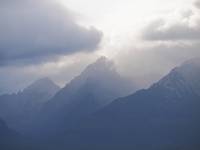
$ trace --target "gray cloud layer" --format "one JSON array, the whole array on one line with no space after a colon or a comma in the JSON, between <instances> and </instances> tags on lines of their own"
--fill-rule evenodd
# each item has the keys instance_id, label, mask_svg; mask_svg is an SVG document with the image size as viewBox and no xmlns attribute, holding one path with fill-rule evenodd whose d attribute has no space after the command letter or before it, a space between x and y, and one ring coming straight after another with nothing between
<instances>
[{"instance_id":1,"label":"gray cloud layer","mask_svg":"<svg viewBox=\"0 0 200 150\"><path fill-rule=\"evenodd\" d=\"M195 6L192 10L189 10L185 13L180 12L179 17L170 18L164 17L155 21L149 23L144 29L142 33L142 39L143 45L138 48L135 47L135 45L130 45L130 48L124 50L119 53L116 59L118 65L121 73L131 78L138 83L141 87L148 86L165 75L173 68L177 66L185 61L196 57L200 57L200 12L198 8L200 5L200 1L196 1Z\"/></svg>"},{"instance_id":2,"label":"gray cloud layer","mask_svg":"<svg viewBox=\"0 0 200 150\"><path fill-rule=\"evenodd\" d=\"M144 35L143 35L146 40L155 40L166 41L183 40L199 40L200 38L200 23L198 26L194 27L190 27L189 24L174 24L174 25L169 27L165 29L163 29L166 24L167 23L163 20L158 20L149 25L144 32Z\"/></svg>"},{"instance_id":3,"label":"gray cloud layer","mask_svg":"<svg viewBox=\"0 0 200 150\"><path fill-rule=\"evenodd\" d=\"M200 1L198 0L195 2L195 6L200 9Z\"/></svg>"},{"instance_id":4,"label":"gray cloud layer","mask_svg":"<svg viewBox=\"0 0 200 150\"><path fill-rule=\"evenodd\" d=\"M57 56L71 54L82 51L86 52L95 50L100 42L103 34L94 28L87 29L77 24L71 13L67 11L59 5L55 3L50 0L20 0L16 1L6 0L1 0L0 5L0 65L5 65L23 63L38 63L48 61L57 57Z\"/></svg>"},{"instance_id":5,"label":"gray cloud layer","mask_svg":"<svg viewBox=\"0 0 200 150\"><path fill-rule=\"evenodd\" d=\"M200 21L199 23L200 16L198 8L200 8L200 4L199 1L195 3L195 8L191 13L181 14L182 18L176 18L172 24L168 24L168 20L164 18L156 20L155 22L151 22L143 31L143 38L141 42L144 45L136 49L132 41L130 41L130 48L122 47L118 55L113 58L117 64L119 71L126 76L127 76L134 80L142 88L151 84L165 75L173 68L185 61L194 57L200 57ZM36 35L43 37L44 33L46 38L49 38L49 35L56 35L54 39L48 40L52 42L41 42L49 49L38 49L36 44L32 44L34 48L27 46L30 49L8 51L9 56L7 60L21 59L24 63L24 59L34 60L38 59L40 60L49 59L56 55L68 54L84 50L84 47L76 45L76 43L81 45L88 42L85 49L92 47L96 47L101 36L97 30L87 30L77 25L68 11L66 19L64 19L57 16L63 16L63 11L57 11L61 9L56 7L52 9L54 13L48 11L48 14L46 11L50 9L48 5L48 9L38 9L41 11L45 11L45 13L39 12L36 16L40 17L33 18L34 14L28 16L33 16L25 21L26 26L20 29L23 33L21 36L20 31L12 30L16 32L13 36L27 38L30 36L30 39ZM0 68L0 92L11 91L11 90L16 91L27 85L31 81L42 76L49 76L60 83L68 81L76 75L88 64L94 59L93 53L90 59L86 56L77 56L73 64L60 67L57 63L51 65L47 67L27 66L25 68L17 67ZM54 49L59 42L65 44L60 37L66 36L68 40L68 47L72 46L73 50L70 48L65 51L59 51L58 49ZM15 25L20 24L15 20L19 19L13 17L15 24L10 24L10 29L15 29ZM24 41L19 39L22 44L29 45L29 41L31 44L33 40L27 40L27 44L22 42ZM40 20L36 20L37 24L32 25L33 21L28 21L40 18ZM38 26L43 28L39 28L42 34L37 33L34 29L38 29ZM26 32L30 33L30 25L33 30L30 35L26 35ZM8 5L8 1L13 2L12 0L4 0L4 4ZM5 59L4 55L0 55L0 60ZM23 6L19 13L22 11L27 11ZM72 60L71 56L67 58L64 60ZM12 3L15 10L17 5ZM33 7L35 12L35 6L28 7L29 9ZM190 23L197 24L192 27ZM3 7L1 5L3 1L0 1L0 7ZM17 41L15 46L16 48L17 42L20 48L20 45ZM1 21L0 26L1 27L3 23ZM56 26L59 24L63 24L60 26ZM15 74L15 78L13 78L13 74ZM7 14L7 15L12 13L12 11ZM62 47L62 44L57 45ZM63 29L65 25L67 28ZM42 20L46 17L45 21ZM184 20L188 20L185 23ZM22 16L21 21L23 22ZM0 49L1 54L2 49Z\"/></svg>"},{"instance_id":6,"label":"gray cloud layer","mask_svg":"<svg viewBox=\"0 0 200 150\"><path fill-rule=\"evenodd\" d=\"M162 18L163 19L158 19L154 21L147 26L143 32L143 37L145 40L156 41L179 41L183 40L188 41L195 41L200 40L200 13L198 10L192 9L185 12L180 13L181 18L179 18L179 21L170 24L169 21L169 20ZM196 9L200 9L200 1L196 1L194 4L194 6Z\"/></svg>"},{"instance_id":7,"label":"gray cloud layer","mask_svg":"<svg viewBox=\"0 0 200 150\"><path fill-rule=\"evenodd\" d=\"M198 43L194 45L186 44L182 44L182 43L169 46L169 45L163 43L161 44L152 46L141 49L130 48L130 49L120 53L119 54L116 59L120 72L126 76L127 76L137 83L141 88L146 87L150 85L158 80L165 75L173 68L179 65L185 61L196 57L200 57L200 49L199 51L200 44Z\"/></svg>"}]
</instances>

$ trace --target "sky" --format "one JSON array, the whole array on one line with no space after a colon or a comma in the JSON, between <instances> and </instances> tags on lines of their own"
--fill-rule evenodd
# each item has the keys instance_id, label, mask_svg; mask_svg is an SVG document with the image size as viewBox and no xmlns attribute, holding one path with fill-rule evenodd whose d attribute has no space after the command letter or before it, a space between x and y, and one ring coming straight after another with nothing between
<instances>
[{"instance_id":1,"label":"sky","mask_svg":"<svg viewBox=\"0 0 200 150\"><path fill-rule=\"evenodd\" d=\"M169 72L172 68L193 57L200 57L200 0L138 0L83 0L1 0L0 5L0 93L13 92L19 91L35 80L44 77L49 77L59 85L63 86L76 76L89 64L93 62L101 56L105 56L109 59L113 60L117 69L121 75L126 77L142 88L147 87Z\"/></svg>"}]
</instances>

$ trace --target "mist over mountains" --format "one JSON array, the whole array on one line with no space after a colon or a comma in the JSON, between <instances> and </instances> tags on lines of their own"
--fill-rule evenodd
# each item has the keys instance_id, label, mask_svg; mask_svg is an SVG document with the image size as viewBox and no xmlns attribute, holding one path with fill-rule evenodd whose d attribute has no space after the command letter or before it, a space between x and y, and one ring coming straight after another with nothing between
<instances>
[{"instance_id":1,"label":"mist over mountains","mask_svg":"<svg viewBox=\"0 0 200 150\"><path fill-rule=\"evenodd\" d=\"M109 104L115 99L129 94L137 89L134 84L127 80L121 77L116 71L112 62L103 57L101 57L94 63L88 66L80 75L76 77L68 84L58 92L56 93L54 97L47 102L41 112L40 116L38 116L38 125L40 129L40 133L45 131L49 133L53 133L57 135L58 134L63 132L66 128L74 125L74 122L78 121L84 117L91 114ZM33 130L34 134L37 131Z\"/></svg>"},{"instance_id":2,"label":"mist over mountains","mask_svg":"<svg viewBox=\"0 0 200 150\"><path fill-rule=\"evenodd\" d=\"M199 75L200 63L196 60L191 60L181 66L174 69L167 75L158 82L151 86L149 89L141 90L129 96L115 100L109 105L84 121L83 123L72 132L68 131L69 136L65 136L66 140L62 143L69 148L82 149L138 149L136 150L155 149L199 149L200 130L199 107L200 103L199 90L198 88L200 84L199 80L200 74Z\"/></svg>"},{"instance_id":3,"label":"mist over mountains","mask_svg":"<svg viewBox=\"0 0 200 150\"><path fill-rule=\"evenodd\" d=\"M27 146L27 141L19 142L16 137L30 137L33 141L34 145L43 149L54 150L58 149L60 150L69 149L80 150L91 149L99 150L103 149L108 150L115 149L160 150L166 149L197 150L200 148L200 120L199 116L200 112L199 108L200 104L200 59L198 58L187 61L180 66L176 67L160 80L147 89L138 90L136 86L128 80L120 76L115 69L114 64L103 57L87 67L82 73L61 89L48 78L40 79L22 91L17 94L5 95L0 96L0 116L3 120L0 123L0 138L4 139L0 144L0 149L5 149L5 143L16 143L22 146Z\"/></svg>"},{"instance_id":4,"label":"mist over mountains","mask_svg":"<svg viewBox=\"0 0 200 150\"><path fill-rule=\"evenodd\" d=\"M0 137L0 150L200 150L200 28L200 0L152 0L148 1L144 0L60 0L0 0Z\"/></svg>"}]
</instances>

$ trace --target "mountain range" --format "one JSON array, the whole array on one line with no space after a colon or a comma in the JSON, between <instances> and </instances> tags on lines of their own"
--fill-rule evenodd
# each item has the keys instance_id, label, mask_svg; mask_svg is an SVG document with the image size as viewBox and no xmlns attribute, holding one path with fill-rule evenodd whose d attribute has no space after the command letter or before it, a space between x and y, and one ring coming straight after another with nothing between
<instances>
[{"instance_id":1,"label":"mountain range","mask_svg":"<svg viewBox=\"0 0 200 150\"><path fill-rule=\"evenodd\" d=\"M93 149L97 150L104 149L120 149L155 150L171 149L178 150L189 150L187 149L198 150L200 147L200 116L199 118L200 110L199 108L200 104L200 59L193 59L174 69L167 75L147 89L140 90L129 96L117 99L107 106L88 117L81 123L73 128L75 129L66 130L62 138L61 136L62 142L58 139L56 147L80 150L89 149Z\"/></svg>"},{"instance_id":2,"label":"mountain range","mask_svg":"<svg viewBox=\"0 0 200 150\"><path fill-rule=\"evenodd\" d=\"M56 85L49 79L48 78L44 78L39 80L38 80L33 83L22 91L19 92L15 94L5 94L1 96L0 97L0 117L4 119L9 126L18 131L19 129L19 131L23 130L26 126L26 125L31 123L31 119L38 113L46 102L55 95L56 92L60 90L60 88Z\"/></svg>"},{"instance_id":3,"label":"mountain range","mask_svg":"<svg viewBox=\"0 0 200 150\"><path fill-rule=\"evenodd\" d=\"M126 79L120 76L115 69L114 63L104 57L101 57L94 63L86 67L84 71L80 75L76 77L56 94L54 97L47 102L38 118L37 122L40 129L39 133L46 131L48 133L53 133L57 135L62 132L68 127L74 126L74 123L91 114L111 103L115 99L129 94L133 91L136 91L136 88L133 83ZM34 133L36 133L34 129Z\"/></svg>"},{"instance_id":4,"label":"mountain range","mask_svg":"<svg viewBox=\"0 0 200 150\"><path fill-rule=\"evenodd\" d=\"M134 84L120 76L115 69L114 64L103 57L87 67L80 75L76 77L63 88L59 89L51 80L45 78L36 82L18 94L6 95L0 96L0 116L3 120L0 123L0 132L5 131L0 138L11 143L16 141L4 137L17 137L9 134L10 133L19 135L13 130L22 131L22 128L27 128L26 136L31 136L36 139L38 146L42 145L42 149L55 150L57 149L62 150L68 149L79 150L119 150L123 149L130 150L188 150L200 150L200 108L200 59L198 58L187 61L181 65L173 69L166 75L147 89L143 89L136 91L137 89ZM4 149L1 143L0 148ZM28 121L29 123L23 123Z\"/></svg>"}]
</instances>

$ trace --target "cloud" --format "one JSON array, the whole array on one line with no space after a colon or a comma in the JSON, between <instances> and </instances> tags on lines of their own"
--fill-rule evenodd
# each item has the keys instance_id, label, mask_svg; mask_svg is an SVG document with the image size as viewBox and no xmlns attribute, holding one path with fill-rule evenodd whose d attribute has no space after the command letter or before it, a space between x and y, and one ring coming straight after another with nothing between
<instances>
[{"instance_id":1,"label":"cloud","mask_svg":"<svg viewBox=\"0 0 200 150\"><path fill-rule=\"evenodd\" d=\"M162 41L169 41L186 40L200 40L200 23L199 25L195 27L191 27L189 24L179 23L173 25L168 27L165 27L167 23L163 20L158 21L154 22L147 27L144 33L144 39L148 40L157 41L155 40Z\"/></svg>"},{"instance_id":2,"label":"cloud","mask_svg":"<svg viewBox=\"0 0 200 150\"><path fill-rule=\"evenodd\" d=\"M42 63L42 62L51 61L62 55L68 55L73 54L79 52L91 52L97 49L102 37L102 33L93 27L87 28L81 26L76 23L76 20L71 12L68 11L57 3L53 1L49 0L20 0L16 1L6 0L1 0L0 5L0 65L6 65L27 64Z\"/></svg>"},{"instance_id":3,"label":"cloud","mask_svg":"<svg viewBox=\"0 0 200 150\"><path fill-rule=\"evenodd\" d=\"M195 2L195 6L200 9L200 1L198 0Z\"/></svg>"},{"instance_id":4,"label":"cloud","mask_svg":"<svg viewBox=\"0 0 200 150\"><path fill-rule=\"evenodd\" d=\"M119 71L126 76L133 79L137 84L143 88L148 86L155 82L168 73L172 69L185 61L196 57L200 57L200 11L197 7L197 3L190 9L178 11L171 14L171 12L164 17L158 18L151 22L142 30L141 37L142 37L138 43L133 43L131 40L129 47L126 49L122 47L123 51L120 51L115 60L117 63ZM198 5L200 2L198 0Z\"/></svg>"},{"instance_id":5,"label":"cloud","mask_svg":"<svg viewBox=\"0 0 200 150\"><path fill-rule=\"evenodd\" d=\"M0 22L0 33L6 33L2 27L5 26L5 30L9 26L9 36L5 34L4 37L8 37L7 41L15 41L11 44L7 44L7 49L3 51L1 43L0 46L0 63L4 65L9 63L13 64L20 63L24 64L28 63L47 62L47 63L31 66L18 66L0 67L0 92L17 91L25 87L31 82L41 77L48 76L61 85L69 81L75 76L79 74L86 65L92 62L95 58L94 54L77 53L76 55L68 55L71 54L82 51L93 51L98 45L101 39L101 33L95 29L87 29L78 25L70 12L65 10L61 7L48 2L42 2L33 2L33 0L0 0L0 7L4 8L9 8L9 13L0 18L5 20ZM127 40L131 46L127 45L120 47L115 42L115 47L106 47L105 51L110 48L112 52L110 55L114 60L121 74L130 78L142 88L148 86L165 75L173 68L187 60L200 55L200 38L199 29L200 25L199 20L199 16L198 2L196 2L194 8L181 12L176 16L163 17L155 21L151 22L143 29L141 41L136 42ZM58 50L61 46L68 47L64 50ZM58 58L56 62L52 61L62 55L67 55ZM10 20L6 20L6 16L9 16L10 14ZM38 36L37 40L33 40L37 34ZM2 40L3 35L0 35L0 42ZM40 40L44 37L49 40ZM41 43L43 44L35 44L35 41ZM22 37L27 42L23 42ZM64 38L67 42L62 42ZM83 42L86 46L81 46ZM14 23L5 23L9 21ZM25 49L20 48L22 45ZM4 11L0 8L0 12ZM14 49L16 46L19 49ZM12 51L10 47L13 47ZM10 51L5 51L10 49Z\"/></svg>"},{"instance_id":6,"label":"cloud","mask_svg":"<svg viewBox=\"0 0 200 150\"><path fill-rule=\"evenodd\" d=\"M26 87L36 80L40 79L41 78L48 77L51 79L60 86L62 87L76 76L80 74L86 66L92 63L98 58L99 58L99 55L95 55L92 53L79 53L72 55L68 55L61 57L55 62L48 62L41 64L36 65L14 66L4 66L0 67L0 95L3 93L14 93L24 89Z\"/></svg>"},{"instance_id":7,"label":"cloud","mask_svg":"<svg viewBox=\"0 0 200 150\"><path fill-rule=\"evenodd\" d=\"M172 14L167 17L162 17L161 19L157 19L155 20L145 27L144 31L142 36L144 40L151 41L175 41L173 42L180 41L192 41L197 42L195 41L200 40L200 12L193 7L193 8L179 12L177 13L179 14ZM197 2L193 5L196 7L199 7L200 5L200 1L195 1Z\"/></svg>"},{"instance_id":8,"label":"cloud","mask_svg":"<svg viewBox=\"0 0 200 150\"><path fill-rule=\"evenodd\" d=\"M121 74L130 78L142 88L150 86L152 84L157 81L169 72L170 70L179 65L185 61L196 57L200 57L200 51L199 49L200 45L199 43L192 45L194 44L184 44L182 43L170 45L163 43L162 44L158 44L141 48L136 48L133 46L128 49L124 49L114 58L117 65L118 69Z\"/></svg>"}]
</instances>

